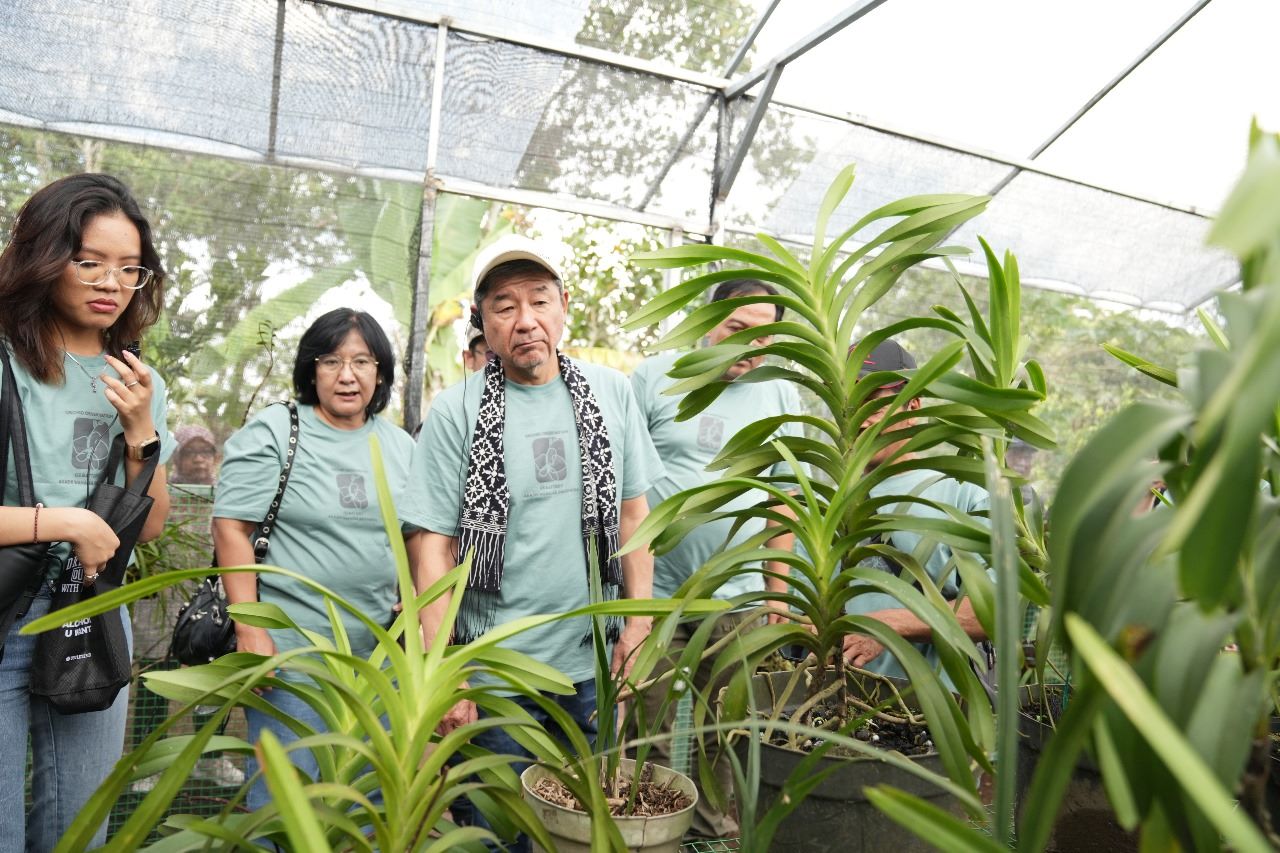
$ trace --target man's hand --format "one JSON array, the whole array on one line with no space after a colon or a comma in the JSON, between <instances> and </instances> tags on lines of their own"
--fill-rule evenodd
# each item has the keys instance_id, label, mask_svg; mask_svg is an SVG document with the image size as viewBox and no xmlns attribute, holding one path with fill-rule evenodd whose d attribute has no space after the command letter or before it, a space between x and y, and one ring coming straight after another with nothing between
<instances>
[{"instance_id":1,"label":"man's hand","mask_svg":"<svg viewBox=\"0 0 1280 853\"><path fill-rule=\"evenodd\" d=\"M611 672L616 677L620 671L624 679L629 677L634 663L635 651L649 634L652 627L652 618L632 617L627 619L618 641L615 644L612 657Z\"/></svg>"},{"instance_id":2,"label":"man's hand","mask_svg":"<svg viewBox=\"0 0 1280 853\"><path fill-rule=\"evenodd\" d=\"M885 651L885 647L877 641L868 636L860 634L847 634L843 640L843 656L848 663L858 667L863 667L875 659Z\"/></svg>"},{"instance_id":3,"label":"man's hand","mask_svg":"<svg viewBox=\"0 0 1280 853\"><path fill-rule=\"evenodd\" d=\"M784 615L789 609L785 603L777 601L767 601L766 604L774 611L767 614L766 625L772 625L790 621L788 617Z\"/></svg>"},{"instance_id":4,"label":"man's hand","mask_svg":"<svg viewBox=\"0 0 1280 853\"><path fill-rule=\"evenodd\" d=\"M443 736L457 728L475 722L478 718L478 713L476 705L472 700L465 699L456 703L444 716L436 729L437 733Z\"/></svg>"}]
</instances>

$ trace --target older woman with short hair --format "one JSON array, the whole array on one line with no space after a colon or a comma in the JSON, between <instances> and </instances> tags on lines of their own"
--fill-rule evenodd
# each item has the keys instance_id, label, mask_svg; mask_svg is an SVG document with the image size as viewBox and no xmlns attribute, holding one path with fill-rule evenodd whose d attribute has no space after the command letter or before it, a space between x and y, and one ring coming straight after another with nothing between
<instances>
[{"instance_id":1,"label":"older woman with short hair","mask_svg":"<svg viewBox=\"0 0 1280 853\"><path fill-rule=\"evenodd\" d=\"M301 338L293 372L299 428L292 468L264 562L301 572L351 602L376 621L387 623L397 599L394 559L380 513L369 437L378 436L392 497L399 498L406 486L413 440L402 429L378 415L388 404L394 379L394 352L383 330L368 313L339 308L318 318ZM227 441L215 497L213 531L219 566L254 564L253 534L275 497L290 440L290 414L285 406L269 405ZM223 577L230 603L261 601L277 604L301 627L333 637L324 598L302 583L277 574L234 573ZM236 623L238 650L266 655L310 644L300 633ZM281 711L317 730L324 728L314 710L286 688L264 690L264 697ZM272 715L246 707L250 740L255 742L265 727L286 743L298 737ZM354 655L368 656L376 640L363 623L343 612L344 624ZM317 765L308 750L294 750L291 758L305 772L314 777ZM251 790L247 802L254 809L267 803L267 791L261 780ZM304 679L286 668L279 675L286 680Z\"/></svg>"}]
</instances>

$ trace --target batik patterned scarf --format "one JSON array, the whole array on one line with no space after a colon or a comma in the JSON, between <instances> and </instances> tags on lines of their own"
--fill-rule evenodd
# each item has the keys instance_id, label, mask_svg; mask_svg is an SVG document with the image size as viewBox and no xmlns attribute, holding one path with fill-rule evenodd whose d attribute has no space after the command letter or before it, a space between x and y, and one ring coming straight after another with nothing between
<instances>
[{"instance_id":1,"label":"batik patterned scarf","mask_svg":"<svg viewBox=\"0 0 1280 853\"><path fill-rule=\"evenodd\" d=\"M504 465L505 377L499 360L487 364L480 408L472 436L458 540L459 563L469 553L473 559L455 627L455 642L469 642L493 627L503 576L510 496ZM563 354L557 353L560 373L570 393L580 453L582 480L581 525L586 566L598 566L605 600L618 599L622 586L621 560L615 555L619 548L619 523L612 449L605 420L588 383L579 368ZM611 643L619 637L621 619L607 620L607 637ZM582 642L590 643L589 632Z\"/></svg>"}]
</instances>

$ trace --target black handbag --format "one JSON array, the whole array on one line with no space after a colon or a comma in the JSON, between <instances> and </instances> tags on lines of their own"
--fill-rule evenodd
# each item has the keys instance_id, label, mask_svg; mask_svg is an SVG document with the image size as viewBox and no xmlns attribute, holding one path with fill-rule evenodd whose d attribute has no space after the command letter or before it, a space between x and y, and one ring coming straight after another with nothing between
<instances>
[{"instance_id":1,"label":"black handbag","mask_svg":"<svg viewBox=\"0 0 1280 853\"><path fill-rule=\"evenodd\" d=\"M132 671L129 642L118 607L97 615L76 619L38 635L29 692L44 699L59 713L67 715L105 710L111 706L120 690L131 681ZM122 433L114 438L101 480L86 506L106 521L119 538L119 547L91 584L86 584L84 570L74 553L68 558L54 588L52 598L52 610L65 608L123 584L125 569L154 501L147 493L159 462L159 454L153 454L128 486L115 485L113 481L124 455L125 439Z\"/></svg>"},{"instance_id":2,"label":"black handbag","mask_svg":"<svg viewBox=\"0 0 1280 853\"><path fill-rule=\"evenodd\" d=\"M219 575L205 577L190 600L179 610L171 638L170 657L185 665L195 665L207 663L236 650L235 625L228 611L228 603ZM275 524L280 505L284 496L298 444L299 422L296 406L291 402L286 402L290 417L290 434L276 494L263 521L258 525L253 538L253 548L256 563L262 563L268 551L270 534Z\"/></svg>"},{"instance_id":3,"label":"black handbag","mask_svg":"<svg viewBox=\"0 0 1280 853\"><path fill-rule=\"evenodd\" d=\"M8 633L15 621L25 615L43 580L49 547L49 543L24 543L0 547L0 660L3 660L4 646ZM0 343L0 361L3 365L3 385L0 391L0 499L7 483L8 462L11 449L14 460L20 506L35 506L34 490L25 430L25 421L16 383L6 347Z\"/></svg>"}]
</instances>

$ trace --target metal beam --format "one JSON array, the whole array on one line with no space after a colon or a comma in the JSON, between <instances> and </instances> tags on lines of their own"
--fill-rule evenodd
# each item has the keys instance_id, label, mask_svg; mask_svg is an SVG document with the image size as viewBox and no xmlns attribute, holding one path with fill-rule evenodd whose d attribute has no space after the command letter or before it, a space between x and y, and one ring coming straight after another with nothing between
<instances>
[{"instance_id":1,"label":"metal beam","mask_svg":"<svg viewBox=\"0 0 1280 853\"><path fill-rule=\"evenodd\" d=\"M722 76L728 78L736 72L771 16L782 0L773 0L760 16L724 70Z\"/></svg>"},{"instance_id":2,"label":"metal beam","mask_svg":"<svg viewBox=\"0 0 1280 853\"><path fill-rule=\"evenodd\" d=\"M436 183L441 191L527 206L539 207L624 222L628 222L661 229L680 228L683 232L706 236L709 232L705 224L680 218L640 212L614 204L564 196L544 191L492 186L467 179L437 174Z\"/></svg>"},{"instance_id":3,"label":"metal beam","mask_svg":"<svg viewBox=\"0 0 1280 853\"><path fill-rule=\"evenodd\" d=\"M815 47L886 2L888 0L863 0L851 6L774 57L759 70L751 72L725 86L724 93L726 98L732 100L765 79L774 66L784 66Z\"/></svg>"},{"instance_id":4,"label":"metal beam","mask_svg":"<svg viewBox=\"0 0 1280 853\"><path fill-rule=\"evenodd\" d=\"M752 141L767 110L774 92L785 66L777 64L771 67L765 80L764 88L761 92L732 154L721 173L716 185L716 203L721 204L726 200L740 169Z\"/></svg>"},{"instance_id":5,"label":"metal beam","mask_svg":"<svg viewBox=\"0 0 1280 853\"><path fill-rule=\"evenodd\" d=\"M636 209L643 211L648 205L659 190L661 185L689 143L719 95L714 93L706 99L649 187ZM733 74L744 59L770 17L782 0L772 0L731 59L724 72L726 78Z\"/></svg>"},{"instance_id":6,"label":"metal beam","mask_svg":"<svg viewBox=\"0 0 1280 853\"><path fill-rule=\"evenodd\" d=\"M282 71L282 65L285 19L286 15L286 0L278 0L273 52L273 70L269 122L267 150L267 158L275 157L278 127L278 117Z\"/></svg>"},{"instance_id":7,"label":"metal beam","mask_svg":"<svg viewBox=\"0 0 1280 853\"><path fill-rule=\"evenodd\" d=\"M403 427L412 435L421 422L426 372L426 337L430 314L430 286L434 225L438 189L435 175L442 108L448 28L447 19L438 24L429 121L427 159L423 180L423 195L418 236L418 255L409 323L410 331L405 360L405 383L403 395Z\"/></svg>"},{"instance_id":8,"label":"metal beam","mask_svg":"<svg viewBox=\"0 0 1280 853\"><path fill-rule=\"evenodd\" d=\"M1052 133L1028 155L1027 160L1035 160L1046 150L1066 133L1098 103L1194 17L1208 5L1211 0L1197 0L1197 2L1122 70L1089 98L1066 122ZM1016 167L996 184L988 194L994 197L1011 183L1024 169Z\"/></svg>"}]
</instances>

